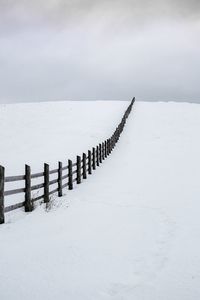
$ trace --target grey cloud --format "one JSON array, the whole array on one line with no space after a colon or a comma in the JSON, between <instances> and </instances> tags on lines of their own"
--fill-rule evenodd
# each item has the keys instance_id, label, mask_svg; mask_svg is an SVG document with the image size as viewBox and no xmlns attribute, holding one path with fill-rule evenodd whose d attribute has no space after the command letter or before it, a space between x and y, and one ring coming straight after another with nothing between
<instances>
[{"instance_id":1,"label":"grey cloud","mask_svg":"<svg viewBox=\"0 0 200 300\"><path fill-rule=\"evenodd\" d=\"M123 0L104 0L100 1L90 0L75 0L71 1L57 0L40 0L28 1L0 0L0 102L33 101L47 100L104 99L128 99L134 95L146 100L184 100L199 101L200 90L198 80L200 76L200 61L199 57L200 47L200 24L199 19L200 1L192 0L188 1L184 0L145 0Z\"/></svg>"},{"instance_id":2,"label":"grey cloud","mask_svg":"<svg viewBox=\"0 0 200 300\"><path fill-rule=\"evenodd\" d=\"M112 31L114 27L118 30L129 30L129 26L139 27L154 22L158 19L175 18L184 19L185 22L196 20L200 17L200 0L103 0L99 1L91 0L35 0L30 1L18 0L0 0L0 35L10 34L14 34L18 32L25 31L33 28L46 27L51 27L52 30L58 30L67 28L83 22L89 22L96 26L97 24L108 31Z\"/></svg>"},{"instance_id":3,"label":"grey cloud","mask_svg":"<svg viewBox=\"0 0 200 300\"><path fill-rule=\"evenodd\" d=\"M27 23L34 20L38 21L45 20L50 22L59 21L63 23L67 22L74 18L77 20L86 16L96 14L99 16L103 15L116 16L122 15L132 18L151 17L173 15L182 16L185 18L194 18L199 16L200 12L200 0L120 0L100 0L102 1L88 0L46 0L23 1L21 0L16 1L14 0L0 0L0 14L4 15L4 19L9 18L19 23L22 20Z\"/></svg>"}]
</instances>

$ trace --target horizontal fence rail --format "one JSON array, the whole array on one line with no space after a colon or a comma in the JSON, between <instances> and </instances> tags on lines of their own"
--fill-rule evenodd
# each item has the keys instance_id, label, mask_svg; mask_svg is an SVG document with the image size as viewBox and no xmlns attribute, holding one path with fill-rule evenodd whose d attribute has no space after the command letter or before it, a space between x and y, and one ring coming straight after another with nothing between
<instances>
[{"instance_id":1,"label":"horizontal fence rail","mask_svg":"<svg viewBox=\"0 0 200 300\"><path fill-rule=\"evenodd\" d=\"M72 190L75 183L79 184L90 175L91 175L96 168L109 156L118 141L121 134L126 123L126 121L132 109L135 99L134 97L124 114L121 121L112 135L112 136L96 146L76 158L76 163L69 160L67 165L63 165L63 162L58 162L58 168L50 170L49 165L45 163L43 172L31 174L31 166L25 165L25 175L13 176L5 177L5 168L0 165L0 224L5 223L5 213L12 211L19 208L24 207L25 212L31 212L34 208L34 203L42 199L44 203L48 203L52 194L58 193L58 197L63 197L63 188L68 188L68 190ZM5 197L11 195L20 194L24 193L24 201L9 206L5 206ZM24 187L10 190L5 190L5 183L9 182L18 182L23 181L24 183ZM36 178L43 178L42 183L32 185L31 181ZM43 194L34 198L31 193L33 191L40 191L42 188ZM57 174L57 179L52 179L50 178L52 174ZM50 191L50 186L57 184L56 188Z\"/></svg>"}]
</instances>

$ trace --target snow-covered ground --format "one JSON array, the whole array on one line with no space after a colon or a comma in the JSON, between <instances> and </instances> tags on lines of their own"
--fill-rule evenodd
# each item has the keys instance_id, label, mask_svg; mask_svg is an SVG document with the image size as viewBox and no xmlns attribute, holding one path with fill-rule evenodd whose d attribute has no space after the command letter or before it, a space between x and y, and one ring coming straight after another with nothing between
<instances>
[{"instance_id":1,"label":"snow-covered ground","mask_svg":"<svg viewBox=\"0 0 200 300\"><path fill-rule=\"evenodd\" d=\"M0 300L41 300L45 299L94 300L200 300L200 221L199 217L200 203L200 161L199 157L200 149L199 133L200 123L200 104L150 103L137 102L130 116L119 142L112 154L84 183L54 202L51 209L47 211L41 206L29 214L18 211L6 215L8 223L0 226ZM8 144L1 149L2 162L12 171L11 159L16 172L29 156L32 166L39 169L39 160L43 163L45 157L52 162L65 157L62 146L66 146L66 154L72 155L74 150L81 151L110 135L128 103L104 102L86 103L87 110L83 109L85 103L48 104L30 105L30 120L26 122L20 115L20 108L26 110L25 105L20 105L13 111L11 106L1 107L1 120L5 129L0 128L0 138ZM36 131L40 128L48 134L46 147L46 134L43 139L44 149L38 149ZM40 117L41 107L46 107L49 113L42 122L42 117L38 126L36 119ZM21 135L20 123L23 126L25 146L21 137L11 145L12 141ZM50 139L60 138L59 145L48 144ZM56 113L57 106L64 112L61 119ZM72 135L77 136L77 144L72 146L67 143L67 139L74 143L75 139ZM54 129L49 133L48 128L54 121ZM24 128L25 123L31 124L29 130ZM66 122L68 130L59 125ZM6 130L12 140L5 137ZM80 126L80 114L83 122ZM27 131L30 137L25 138ZM42 141L40 133L38 141ZM10 149L15 144L16 149Z\"/></svg>"},{"instance_id":2,"label":"snow-covered ground","mask_svg":"<svg viewBox=\"0 0 200 300\"><path fill-rule=\"evenodd\" d=\"M112 134L115 128L128 104L124 101L118 102L114 102L98 101L94 102L80 101L75 102L43 102L36 104L32 103L26 104L18 104L0 105L0 137L1 141L0 154L0 164L6 166L7 175L11 175L24 174L24 167L25 163L30 164L34 172L38 172L42 170L44 161L50 164L53 169L59 160L66 161L70 158L74 159L76 155L85 151L102 141L108 136Z\"/></svg>"}]
</instances>

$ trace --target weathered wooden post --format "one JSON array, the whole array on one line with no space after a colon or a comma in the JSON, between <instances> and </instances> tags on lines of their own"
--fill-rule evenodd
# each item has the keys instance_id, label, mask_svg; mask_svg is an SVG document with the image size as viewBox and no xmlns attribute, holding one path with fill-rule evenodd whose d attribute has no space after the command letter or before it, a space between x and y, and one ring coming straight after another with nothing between
<instances>
[{"instance_id":1,"label":"weathered wooden post","mask_svg":"<svg viewBox=\"0 0 200 300\"><path fill-rule=\"evenodd\" d=\"M91 176L92 172L92 155L90 150L88 150L88 174L90 174Z\"/></svg>"},{"instance_id":2,"label":"weathered wooden post","mask_svg":"<svg viewBox=\"0 0 200 300\"><path fill-rule=\"evenodd\" d=\"M110 150L109 143L109 139L107 139L107 155L110 155Z\"/></svg>"},{"instance_id":3,"label":"weathered wooden post","mask_svg":"<svg viewBox=\"0 0 200 300\"><path fill-rule=\"evenodd\" d=\"M72 168L72 161L70 160L68 160L68 189L71 190L73 189L73 176L72 171L73 173Z\"/></svg>"},{"instance_id":4,"label":"weathered wooden post","mask_svg":"<svg viewBox=\"0 0 200 300\"><path fill-rule=\"evenodd\" d=\"M83 179L87 179L87 170L86 157L87 157L85 153L84 152L82 156L83 164Z\"/></svg>"},{"instance_id":5,"label":"weathered wooden post","mask_svg":"<svg viewBox=\"0 0 200 300\"><path fill-rule=\"evenodd\" d=\"M62 172L63 174L62 170L63 172L62 167L62 162L59 161L58 164L58 197L62 197L63 196L62 181Z\"/></svg>"},{"instance_id":6,"label":"weathered wooden post","mask_svg":"<svg viewBox=\"0 0 200 300\"><path fill-rule=\"evenodd\" d=\"M120 136L122 132L122 122L120 122L119 131L120 129Z\"/></svg>"},{"instance_id":7,"label":"weathered wooden post","mask_svg":"<svg viewBox=\"0 0 200 300\"><path fill-rule=\"evenodd\" d=\"M108 155L107 150L107 141L104 141L104 156L106 159Z\"/></svg>"},{"instance_id":8,"label":"weathered wooden post","mask_svg":"<svg viewBox=\"0 0 200 300\"><path fill-rule=\"evenodd\" d=\"M4 167L0 166L0 224L3 224L5 222L4 211L4 193L5 177L5 171Z\"/></svg>"},{"instance_id":9,"label":"weathered wooden post","mask_svg":"<svg viewBox=\"0 0 200 300\"><path fill-rule=\"evenodd\" d=\"M92 151L92 167L94 171L96 168L96 150L93 146Z\"/></svg>"},{"instance_id":10,"label":"weathered wooden post","mask_svg":"<svg viewBox=\"0 0 200 300\"><path fill-rule=\"evenodd\" d=\"M126 123L126 116L124 114L124 127Z\"/></svg>"},{"instance_id":11,"label":"weathered wooden post","mask_svg":"<svg viewBox=\"0 0 200 300\"><path fill-rule=\"evenodd\" d=\"M113 138L113 150L115 148L116 140L116 133L114 131Z\"/></svg>"},{"instance_id":12,"label":"weathered wooden post","mask_svg":"<svg viewBox=\"0 0 200 300\"><path fill-rule=\"evenodd\" d=\"M77 184L80 184L81 182L81 157L79 156L77 156L77 160L76 164L77 168L77 179L76 177Z\"/></svg>"},{"instance_id":13,"label":"weathered wooden post","mask_svg":"<svg viewBox=\"0 0 200 300\"><path fill-rule=\"evenodd\" d=\"M115 146L116 144L118 140L117 141L118 137L117 130L115 132Z\"/></svg>"},{"instance_id":14,"label":"weathered wooden post","mask_svg":"<svg viewBox=\"0 0 200 300\"><path fill-rule=\"evenodd\" d=\"M106 159L105 158L105 145L103 141L102 143L102 160Z\"/></svg>"},{"instance_id":15,"label":"weathered wooden post","mask_svg":"<svg viewBox=\"0 0 200 300\"><path fill-rule=\"evenodd\" d=\"M99 162L102 163L102 146L100 142L99 147Z\"/></svg>"},{"instance_id":16,"label":"weathered wooden post","mask_svg":"<svg viewBox=\"0 0 200 300\"><path fill-rule=\"evenodd\" d=\"M44 203L48 203L50 201L49 196L49 165L45 163L44 166Z\"/></svg>"},{"instance_id":17,"label":"weathered wooden post","mask_svg":"<svg viewBox=\"0 0 200 300\"><path fill-rule=\"evenodd\" d=\"M111 152L113 150L114 146L114 135L112 135L111 140Z\"/></svg>"},{"instance_id":18,"label":"weathered wooden post","mask_svg":"<svg viewBox=\"0 0 200 300\"><path fill-rule=\"evenodd\" d=\"M118 142L120 134L119 131L119 125L117 128L117 142Z\"/></svg>"},{"instance_id":19,"label":"weathered wooden post","mask_svg":"<svg viewBox=\"0 0 200 300\"><path fill-rule=\"evenodd\" d=\"M111 139L109 137L108 142L109 155L111 152Z\"/></svg>"},{"instance_id":20,"label":"weathered wooden post","mask_svg":"<svg viewBox=\"0 0 200 300\"><path fill-rule=\"evenodd\" d=\"M25 166L25 203L24 201L25 208L25 212L31 212L33 209L33 204L31 200L31 170L30 166L26 165Z\"/></svg>"},{"instance_id":21,"label":"weathered wooden post","mask_svg":"<svg viewBox=\"0 0 200 300\"><path fill-rule=\"evenodd\" d=\"M99 146L96 146L96 165L99 166Z\"/></svg>"},{"instance_id":22,"label":"weathered wooden post","mask_svg":"<svg viewBox=\"0 0 200 300\"><path fill-rule=\"evenodd\" d=\"M111 154L112 151L111 138L109 138L109 151Z\"/></svg>"}]
</instances>

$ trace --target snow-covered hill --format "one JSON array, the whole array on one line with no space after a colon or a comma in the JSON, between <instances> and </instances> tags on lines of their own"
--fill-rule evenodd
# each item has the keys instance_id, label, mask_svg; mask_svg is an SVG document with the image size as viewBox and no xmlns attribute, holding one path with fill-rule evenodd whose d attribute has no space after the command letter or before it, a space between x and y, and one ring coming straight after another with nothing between
<instances>
[{"instance_id":1,"label":"snow-covered hill","mask_svg":"<svg viewBox=\"0 0 200 300\"><path fill-rule=\"evenodd\" d=\"M199 199L200 191L200 143L199 139L200 117L200 106L196 104L156 103L137 102L130 116L120 141L108 159L84 183L68 193L62 199L56 200L48 213L42 206L29 214L15 211L7 216L7 223L0 226L0 299L7 300L65 299L76 300L134 300L196 300L200 298L199 278L200 274L200 224L199 215L200 203ZM96 103L57 103L34 105L18 105L1 107L0 117L4 127L0 129L0 137L4 142L0 149L3 163L12 171L11 159L16 173L25 159L30 159L31 164L38 169L45 157L52 163L76 152L81 152L109 135L117 123L127 104L114 102L100 102ZM25 110L30 108L30 116L26 121L20 116L22 107ZM29 137L19 130L20 126L30 133ZM55 144L49 142L50 138L59 142ZM40 141L45 149L37 148ZM37 134L39 127L44 134ZM80 126L80 118L84 122ZM53 124L49 133L51 121Z\"/></svg>"},{"instance_id":2,"label":"snow-covered hill","mask_svg":"<svg viewBox=\"0 0 200 300\"><path fill-rule=\"evenodd\" d=\"M117 102L100 101L92 102L83 101L79 102L72 101L70 102L45 102L37 103L0 105L0 137L1 141L0 154L0 164L5 166L8 175L24 174L24 164L29 163L35 172L42 170L44 161L50 163L52 167L57 166L58 160L66 161L70 158L74 158L78 154L83 152L94 146L103 140L113 132L128 104L125 101Z\"/></svg>"}]
</instances>

